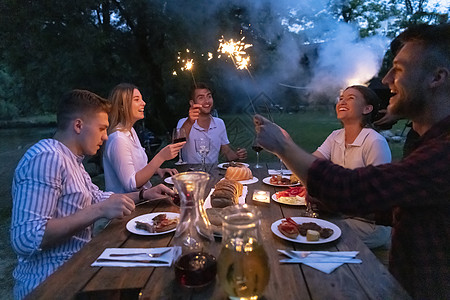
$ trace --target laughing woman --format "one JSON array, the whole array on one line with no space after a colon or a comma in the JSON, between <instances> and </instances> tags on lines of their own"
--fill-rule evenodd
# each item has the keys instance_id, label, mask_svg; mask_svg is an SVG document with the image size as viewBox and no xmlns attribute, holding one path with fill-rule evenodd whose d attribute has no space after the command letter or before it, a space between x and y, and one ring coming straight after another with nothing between
<instances>
[{"instance_id":1,"label":"laughing woman","mask_svg":"<svg viewBox=\"0 0 450 300\"><path fill-rule=\"evenodd\" d=\"M118 193L135 191L143 188L146 189L151 187L150 178L156 173L162 177L167 172L170 176L178 172L174 169L161 169L160 167L164 161L172 159L177 156L180 149L184 146L185 142L170 144L157 153L152 160L148 163L148 158L144 149L141 145L133 125L139 120L144 119L144 108L146 104L142 98L141 94L137 87L131 84L121 83L114 88L109 97L112 104L112 110L110 114L110 122L109 137L106 144L103 156L103 162L105 177L106 190Z\"/></svg>"},{"instance_id":2,"label":"laughing woman","mask_svg":"<svg viewBox=\"0 0 450 300\"><path fill-rule=\"evenodd\" d=\"M372 128L372 123L378 111L379 103L379 99L375 93L367 87L358 85L354 85L346 88L342 93L336 105L337 118L341 121L343 128L332 132L318 149L312 154L317 157L330 160L334 163L342 166L346 168L353 169L370 165L378 165L391 162L391 151L385 138ZM346 221L370 249L381 246L388 245L392 228L388 226L376 225L371 216L366 216L363 218L347 218Z\"/></svg>"}]
</instances>

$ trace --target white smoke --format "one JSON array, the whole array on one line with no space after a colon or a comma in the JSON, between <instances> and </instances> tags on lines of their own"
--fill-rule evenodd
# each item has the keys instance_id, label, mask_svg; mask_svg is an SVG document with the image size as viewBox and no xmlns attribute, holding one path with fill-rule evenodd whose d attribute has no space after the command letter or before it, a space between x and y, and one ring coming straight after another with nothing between
<instances>
[{"instance_id":1,"label":"white smoke","mask_svg":"<svg viewBox=\"0 0 450 300\"><path fill-rule=\"evenodd\" d=\"M377 74L381 65L384 54L388 45L388 41L385 37L376 36L360 39L356 30L352 25L345 23L337 23L334 37L319 46L317 63L314 69L312 78L308 86L312 91L319 92L323 92L329 89L333 90L342 89L350 85L359 84L364 84Z\"/></svg>"}]
</instances>

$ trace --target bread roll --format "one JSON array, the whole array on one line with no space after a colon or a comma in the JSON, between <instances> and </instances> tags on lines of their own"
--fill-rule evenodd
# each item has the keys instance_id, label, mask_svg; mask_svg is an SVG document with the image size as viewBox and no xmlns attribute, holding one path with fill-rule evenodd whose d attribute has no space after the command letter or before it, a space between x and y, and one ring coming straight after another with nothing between
<instances>
[{"instance_id":1,"label":"bread roll","mask_svg":"<svg viewBox=\"0 0 450 300\"><path fill-rule=\"evenodd\" d=\"M215 189L211 196L211 206L217 208L222 208L228 206L234 205L238 203L238 199L242 194L243 185L238 182L233 180L223 179L216 184Z\"/></svg>"},{"instance_id":2,"label":"bread roll","mask_svg":"<svg viewBox=\"0 0 450 300\"><path fill-rule=\"evenodd\" d=\"M228 167L225 176L226 179L239 181L244 180L248 180L253 178L253 176L251 170L247 167L243 166L241 167Z\"/></svg>"},{"instance_id":3,"label":"bread roll","mask_svg":"<svg viewBox=\"0 0 450 300\"><path fill-rule=\"evenodd\" d=\"M209 220L212 225L221 226L222 226L222 218L220 214L222 210L223 209L217 208L207 208L206 211L207 215Z\"/></svg>"}]
</instances>

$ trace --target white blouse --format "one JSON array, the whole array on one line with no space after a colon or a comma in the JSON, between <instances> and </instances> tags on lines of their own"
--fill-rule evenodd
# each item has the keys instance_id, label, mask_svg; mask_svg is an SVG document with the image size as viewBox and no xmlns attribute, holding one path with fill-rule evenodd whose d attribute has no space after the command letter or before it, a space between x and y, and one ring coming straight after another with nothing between
<instances>
[{"instance_id":1,"label":"white blouse","mask_svg":"<svg viewBox=\"0 0 450 300\"><path fill-rule=\"evenodd\" d=\"M334 130L317 150L327 159L346 168L353 169L370 165L378 165L391 162L391 152L388 144L385 138L373 129L367 128L363 128L353 143L346 146L345 143L345 129Z\"/></svg>"},{"instance_id":2,"label":"white blouse","mask_svg":"<svg viewBox=\"0 0 450 300\"><path fill-rule=\"evenodd\" d=\"M148 162L148 158L144 149L141 145L135 130L132 127L131 132L127 131L116 131L110 134L106 143L103 155L103 164L105 179L106 191L111 191L117 193L124 193L137 191L138 187L136 185L136 173L145 167ZM152 186L149 180L143 187L148 188Z\"/></svg>"}]
</instances>

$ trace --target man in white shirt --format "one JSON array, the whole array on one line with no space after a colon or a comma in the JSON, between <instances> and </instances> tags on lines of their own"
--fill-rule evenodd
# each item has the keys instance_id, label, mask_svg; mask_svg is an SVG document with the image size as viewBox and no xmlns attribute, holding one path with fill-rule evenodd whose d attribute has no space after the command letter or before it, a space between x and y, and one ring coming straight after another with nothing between
<instances>
[{"instance_id":1,"label":"man in white shirt","mask_svg":"<svg viewBox=\"0 0 450 300\"><path fill-rule=\"evenodd\" d=\"M16 283L14 290L14 299L22 299L33 289L91 240L93 222L101 218L120 218L130 214L138 201L160 197L164 194L174 195L172 190L162 185L147 190L126 194L117 194L101 191L92 182L82 163L84 155L94 155L107 138L109 102L93 93L83 90L72 90L61 99L57 114L57 130L53 138L41 140L27 151L16 168L12 188L13 204L11 228L11 240L12 246L18 257L18 264L13 273Z\"/></svg>"},{"instance_id":2,"label":"man in white shirt","mask_svg":"<svg viewBox=\"0 0 450 300\"><path fill-rule=\"evenodd\" d=\"M195 139L206 138L210 139L210 149L206 159L206 163L217 163L220 152L222 152L228 161L244 160L248 157L246 149L237 149L235 152L231 147L227 136L225 124L222 119L212 116L211 112L213 105L213 99L211 89L205 83L199 82L191 89L189 116L185 118L180 119L176 128L183 128L188 136L187 142L182 151L182 156L183 160L189 163L201 163L201 158L197 153L195 147Z\"/></svg>"}]
</instances>

